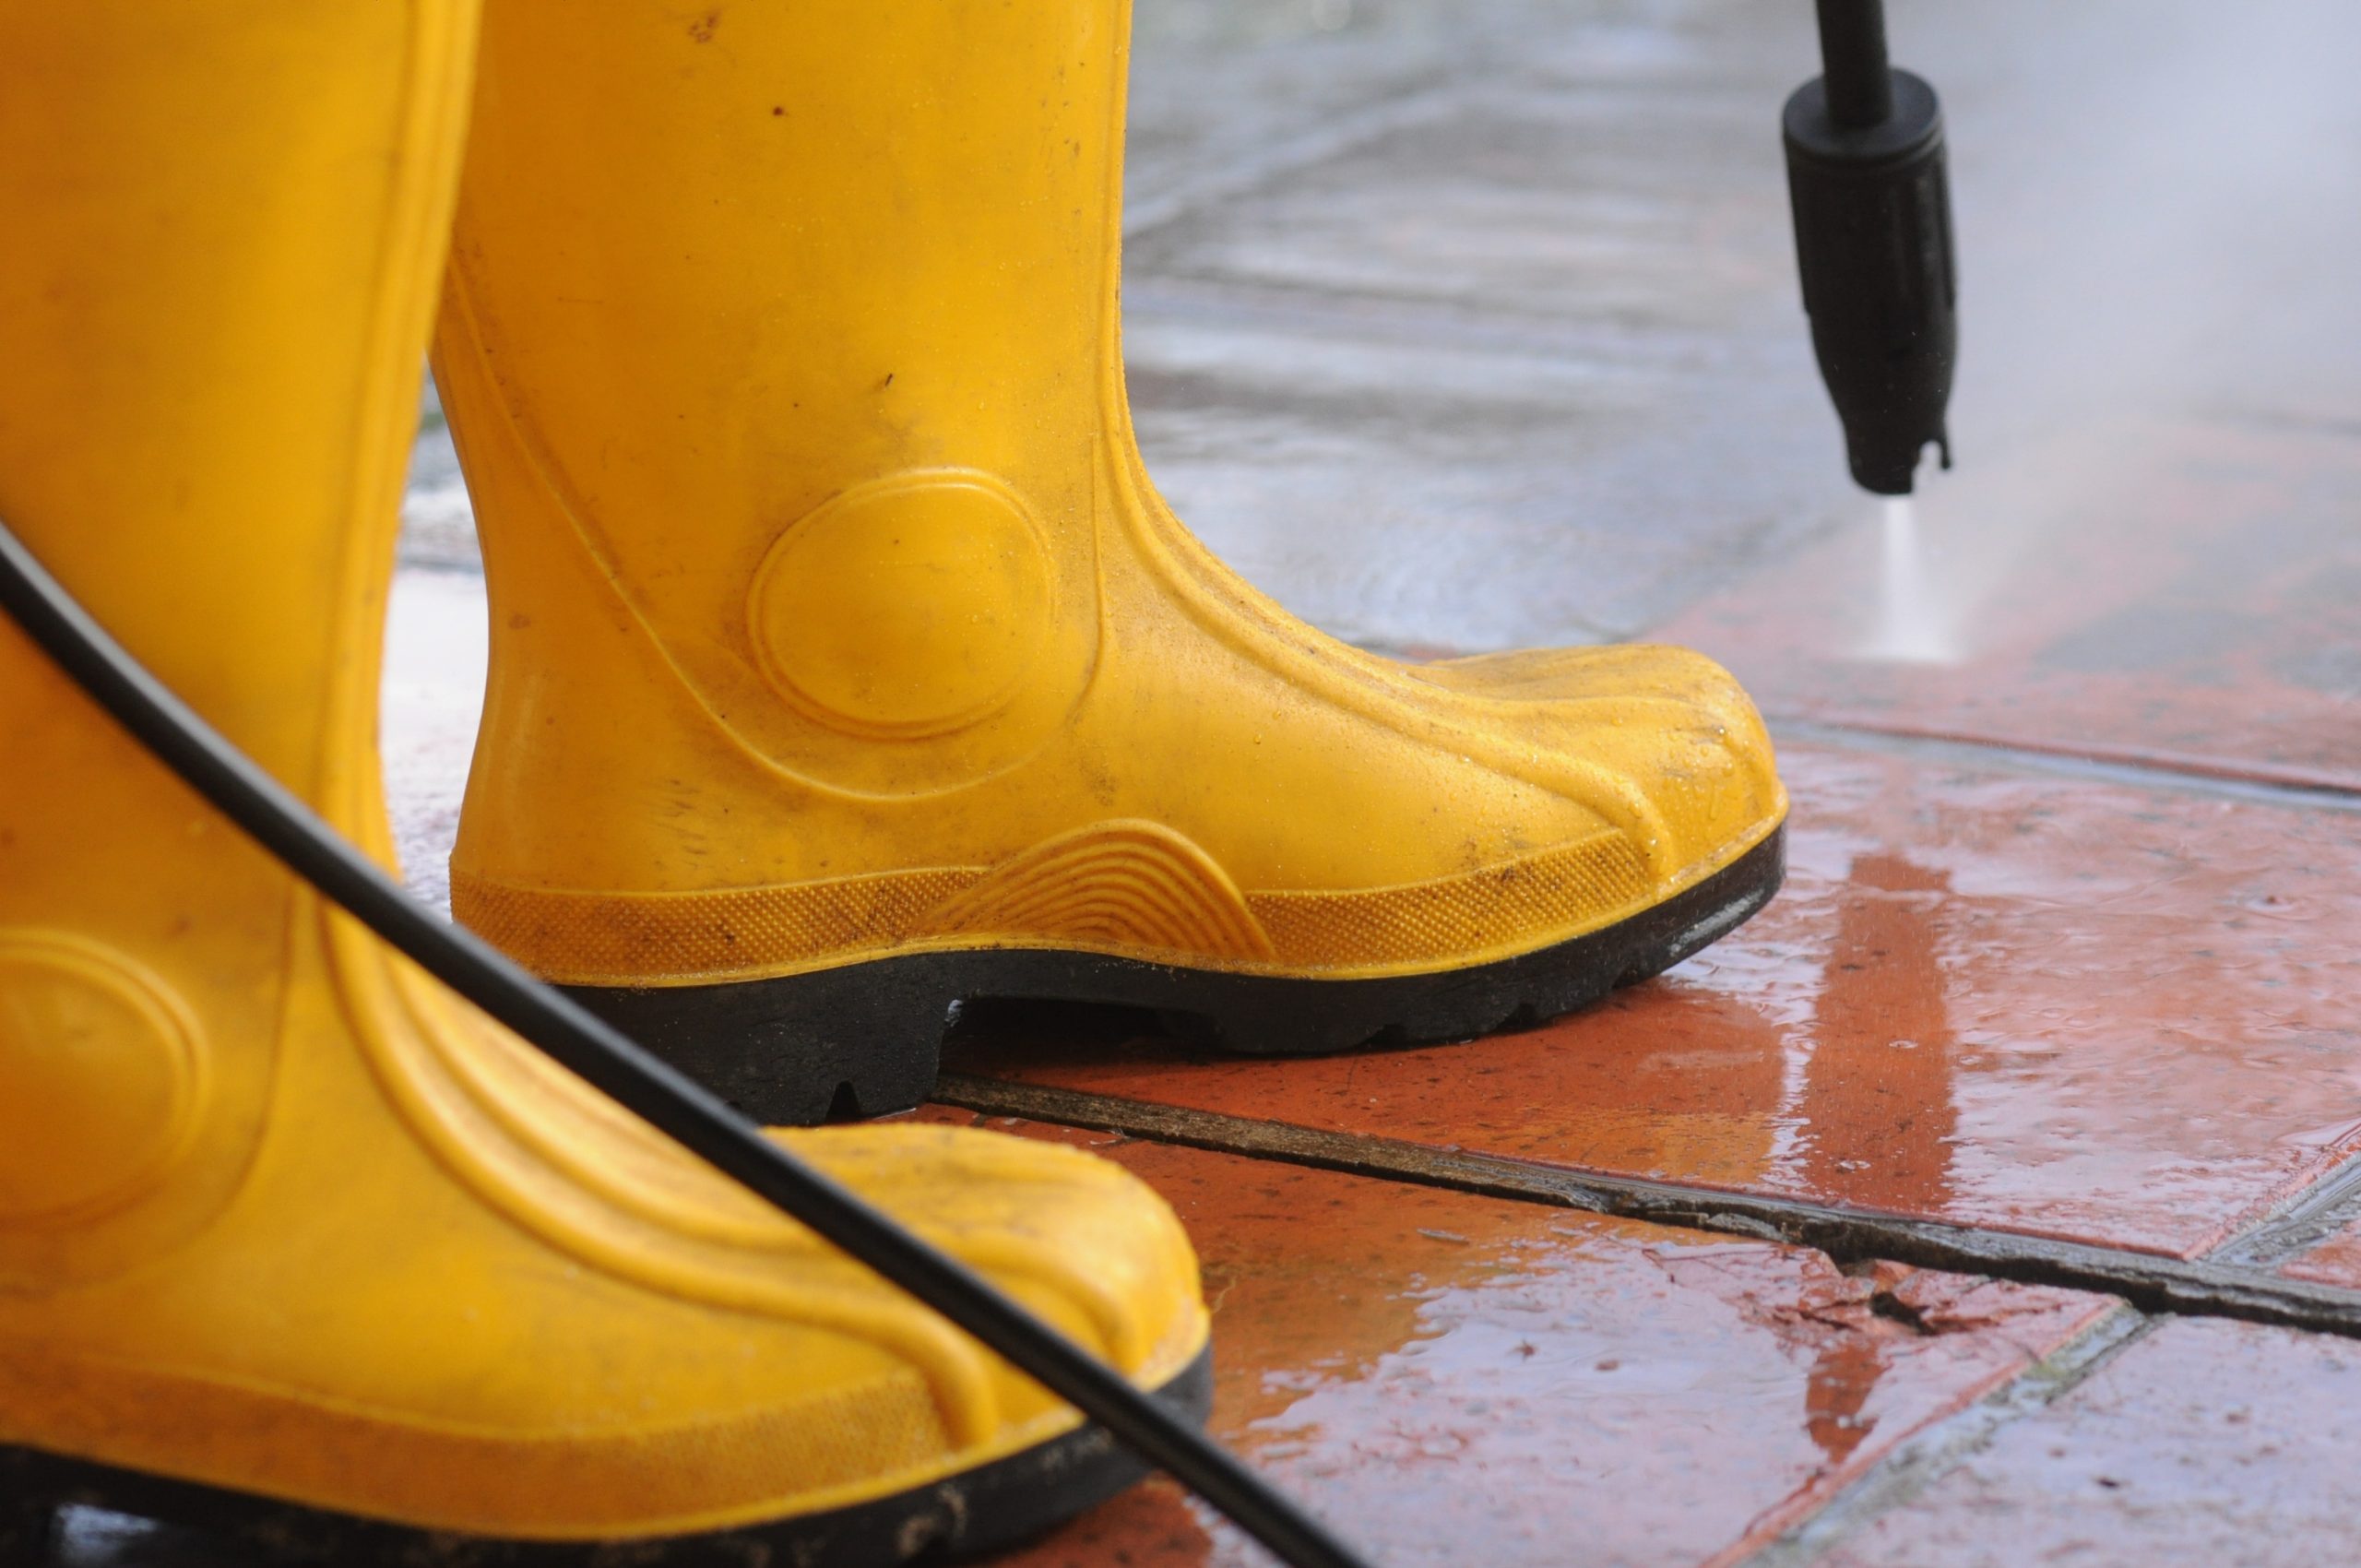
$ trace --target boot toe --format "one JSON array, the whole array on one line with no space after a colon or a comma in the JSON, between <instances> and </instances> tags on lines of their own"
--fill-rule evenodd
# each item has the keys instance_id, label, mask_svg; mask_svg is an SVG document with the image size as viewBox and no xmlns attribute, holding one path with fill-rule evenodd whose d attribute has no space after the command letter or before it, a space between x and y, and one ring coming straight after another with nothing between
<instances>
[{"instance_id":1,"label":"boot toe","mask_svg":"<svg viewBox=\"0 0 2361 1568\"><path fill-rule=\"evenodd\" d=\"M1548 754L1605 769L1645 803L1646 856L1661 880L1683 885L1721 867L1760 841L1786 814L1770 737L1751 700L1731 675L1713 659L1686 648L1656 645L1612 645L1592 647L1525 650L1449 660L1418 669L1419 678L1482 706L1526 743Z\"/></svg>"},{"instance_id":2,"label":"boot toe","mask_svg":"<svg viewBox=\"0 0 2361 1568\"><path fill-rule=\"evenodd\" d=\"M1153 1387L1178 1374L1201 1351L1208 1331L1193 1250L1171 1207L1143 1182L1109 1160L1071 1146L968 1128L903 1123L777 1132L785 1146L964 1260L1137 1382ZM996 1362L1004 1397L1036 1409L1047 1399L1037 1385Z\"/></svg>"}]
</instances>

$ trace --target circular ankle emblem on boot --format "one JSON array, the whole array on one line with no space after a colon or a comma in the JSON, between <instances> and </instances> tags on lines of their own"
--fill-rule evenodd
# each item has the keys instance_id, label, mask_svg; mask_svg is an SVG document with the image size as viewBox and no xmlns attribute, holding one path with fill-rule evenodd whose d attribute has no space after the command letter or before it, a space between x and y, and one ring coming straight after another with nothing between
<instances>
[{"instance_id":1,"label":"circular ankle emblem on boot","mask_svg":"<svg viewBox=\"0 0 2361 1568\"><path fill-rule=\"evenodd\" d=\"M160 979L102 944L61 932L0 931L0 1225L82 1218L135 1198L163 1175L186 1141L201 1087L196 1031L192 1017Z\"/></svg>"},{"instance_id":2,"label":"circular ankle emblem on boot","mask_svg":"<svg viewBox=\"0 0 2361 1568\"><path fill-rule=\"evenodd\" d=\"M775 688L815 719L857 733L919 737L959 729L990 716L1014 695L1049 633L1052 572L1044 540L1017 493L992 475L954 469L911 472L869 482L837 495L791 525L767 552L749 593L749 625L759 665Z\"/></svg>"}]
</instances>

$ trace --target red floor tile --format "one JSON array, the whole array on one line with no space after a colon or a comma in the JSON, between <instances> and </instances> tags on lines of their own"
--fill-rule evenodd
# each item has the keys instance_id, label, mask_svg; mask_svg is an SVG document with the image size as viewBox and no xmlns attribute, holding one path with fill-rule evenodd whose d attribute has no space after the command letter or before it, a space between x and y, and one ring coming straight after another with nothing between
<instances>
[{"instance_id":1,"label":"red floor tile","mask_svg":"<svg viewBox=\"0 0 2361 1568\"><path fill-rule=\"evenodd\" d=\"M1884 566L1879 502L1863 498L1858 522L1650 632L1651 638L1692 644L1727 662L1768 712L1908 731L1968 736L2270 778L2361 786L2361 728L2353 721L2361 670L2361 447L2348 429L2153 422L2081 430L2044 447L1989 453L1923 485L1916 510L1926 557L1921 624L1954 659L1928 664L1859 657L1879 636Z\"/></svg>"},{"instance_id":2,"label":"red floor tile","mask_svg":"<svg viewBox=\"0 0 2361 1568\"><path fill-rule=\"evenodd\" d=\"M2284 1265L2281 1272L2292 1277L2361 1290L2361 1223L2357 1223Z\"/></svg>"},{"instance_id":3,"label":"red floor tile","mask_svg":"<svg viewBox=\"0 0 2361 1568\"><path fill-rule=\"evenodd\" d=\"M1560 1565L1577 1539L1586 1564L1706 1562L1774 1531L1911 1431L1998 1384L2105 1309L2099 1298L1892 1268L1880 1284L1843 1275L1817 1253L1217 1154L997 1121L981 1124L1086 1144L1128 1166L1174 1203L1198 1245L1216 1322L1216 1434L1389 1564ZM1135 1493L1014 1560L1030 1568L1085 1563L1185 1564L1257 1562L1241 1539L1166 1488Z\"/></svg>"},{"instance_id":4,"label":"red floor tile","mask_svg":"<svg viewBox=\"0 0 2361 1568\"><path fill-rule=\"evenodd\" d=\"M2349 1000L2361 992L2361 819L1798 746L1783 758L1796 804L1787 890L1756 921L1667 977L1538 1030L1453 1046L1313 1060L1206 1059L1166 1040L1059 1039L1028 1028L983 1033L954 1048L955 1068L1347 1133L1381 1135L1558 1165L1715 1184L2174 1253L2197 1252L2333 1162L2361 1131L2361 1047Z\"/></svg>"},{"instance_id":5,"label":"red floor tile","mask_svg":"<svg viewBox=\"0 0 2361 1568\"><path fill-rule=\"evenodd\" d=\"M2221 1321L2177 1321L2133 1345L2058 1403L2002 1431L1991 1444L1912 1504L1881 1518L1821 1561L1831 1568L1962 1568L2083 1563L2309 1568L2353 1559L2353 1455L2361 1443L2361 1344Z\"/></svg>"}]
</instances>

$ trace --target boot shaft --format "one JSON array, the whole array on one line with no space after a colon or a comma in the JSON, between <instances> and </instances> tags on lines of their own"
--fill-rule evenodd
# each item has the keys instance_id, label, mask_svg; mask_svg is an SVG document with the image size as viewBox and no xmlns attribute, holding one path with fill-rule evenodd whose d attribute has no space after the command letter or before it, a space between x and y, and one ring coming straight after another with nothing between
<instances>
[{"instance_id":1,"label":"boot shaft","mask_svg":"<svg viewBox=\"0 0 2361 1568\"><path fill-rule=\"evenodd\" d=\"M0 257L0 317L10 324L9 372L0 378L0 516L134 652L217 725L330 816L383 849L373 737L379 636L398 492L415 416L419 362L452 194L474 13L469 0L321 6L296 0L197 8L115 3L10 6L0 18L0 208L12 220ZM299 910L310 907L289 875L175 781L76 692L11 625L0 632L0 1287L105 1274L192 1231L240 1180L263 1123Z\"/></svg>"},{"instance_id":2,"label":"boot shaft","mask_svg":"<svg viewBox=\"0 0 2361 1568\"><path fill-rule=\"evenodd\" d=\"M614 546L682 579L718 573L741 586L764 537L859 482L910 470L964 466L1000 475L1054 519L1087 502L1074 487L1101 398L1095 374L1111 343L1128 6L1118 0L1039 0L1018 6L972 0L839 0L684 16L661 7L583 7L554 0L506 0L488 10L456 268L471 333L537 458ZM624 535L641 517L672 518L659 546ZM750 529L714 527L719 507Z\"/></svg>"},{"instance_id":3,"label":"boot shaft","mask_svg":"<svg viewBox=\"0 0 2361 1568\"><path fill-rule=\"evenodd\" d=\"M11 327L11 367L0 389L0 509L54 573L151 668L241 745L318 803L324 753L366 741L391 537L417 410L418 358L443 255L473 27L473 0L378 1L327 8L282 0L221 9L118 4L11 6L1 25L10 85L0 104L0 201L13 220L0 260L0 306ZM320 738L333 712L343 725L331 749Z\"/></svg>"},{"instance_id":4,"label":"boot shaft","mask_svg":"<svg viewBox=\"0 0 2361 1568\"><path fill-rule=\"evenodd\" d=\"M493 605L492 677L483 732L564 750L479 755L468 821L497 824L498 845L461 844L463 863L569 827L547 809L577 778L625 770L646 737L679 728L829 790L902 796L955 789L1009 766L1038 746L1088 680L1099 630L1096 503L1106 488L1108 410L1121 409L1114 297L1127 7L1116 0L830 4L730 9L716 17L521 0L492 6L436 369L481 522ZM604 855L666 814L653 777L580 853ZM654 692L616 660L670 667L682 689Z\"/></svg>"}]
</instances>

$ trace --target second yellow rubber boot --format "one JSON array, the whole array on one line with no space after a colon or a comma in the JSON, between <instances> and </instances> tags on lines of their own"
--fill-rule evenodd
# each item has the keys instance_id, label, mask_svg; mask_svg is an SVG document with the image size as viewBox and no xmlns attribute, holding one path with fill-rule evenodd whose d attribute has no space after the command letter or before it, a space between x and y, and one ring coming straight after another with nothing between
<instances>
[{"instance_id":1,"label":"second yellow rubber boot","mask_svg":"<svg viewBox=\"0 0 2361 1568\"><path fill-rule=\"evenodd\" d=\"M0 619L0 1541L39 1563L52 1504L81 1501L246 1535L221 1562L888 1563L1022 1535L1088 1503L1133 1473L1104 1436L941 1319L715 1174L387 954L175 782ZM140 659L343 831L386 854L373 727L395 519L457 164L474 18L468 0L252 0L193 6L76 0L0 6L0 317L9 327L0 393L0 516ZM1139 1384L1202 1410L1206 1320L1188 1245L1169 1208L1121 1169L1075 1150L950 1127L880 1126L787 1134L793 1148L971 1263Z\"/></svg>"},{"instance_id":2,"label":"second yellow rubber boot","mask_svg":"<svg viewBox=\"0 0 2361 1568\"><path fill-rule=\"evenodd\" d=\"M742 1103L779 1120L899 1108L927 1092L949 1006L973 997L1073 998L1147 1006L1197 1019L1231 1048L1281 1053L1464 1037L1570 1009L1674 962L1747 918L1778 884L1785 801L1755 710L1722 670L1677 648L1563 649L1409 668L1346 647L1291 619L1222 568L1164 509L1140 467L1124 401L1116 294L1127 9L1119 0L862 0L682 8L494 0L436 369L479 513L493 601L492 687L452 869L457 915Z\"/></svg>"}]
</instances>

